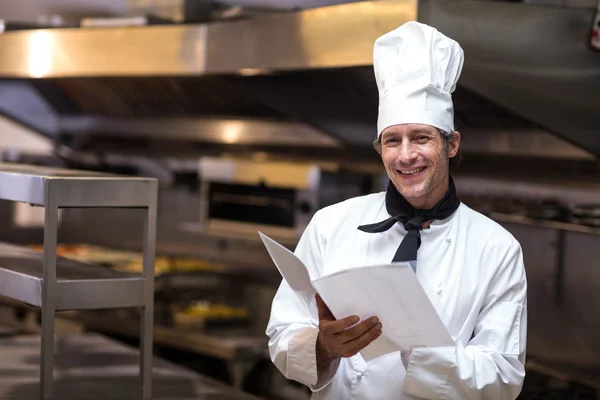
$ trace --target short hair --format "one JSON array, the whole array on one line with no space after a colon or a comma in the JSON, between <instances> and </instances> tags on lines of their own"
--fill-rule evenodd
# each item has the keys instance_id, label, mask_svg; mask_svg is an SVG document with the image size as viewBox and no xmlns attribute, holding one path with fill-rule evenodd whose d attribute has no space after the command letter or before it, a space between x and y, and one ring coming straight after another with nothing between
<instances>
[{"instance_id":1,"label":"short hair","mask_svg":"<svg viewBox=\"0 0 600 400\"><path fill-rule=\"evenodd\" d=\"M456 138L456 131L448 132L438 128L437 129L444 140L444 150L446 150L449 143ZM381 156L382 150L381 134L373 143L373 147ZM455 156L449 159L449 165L451 166L456 164L460 161L461 157L461 150L459 147L459 150Z\"/></svg>"}]
</instances>

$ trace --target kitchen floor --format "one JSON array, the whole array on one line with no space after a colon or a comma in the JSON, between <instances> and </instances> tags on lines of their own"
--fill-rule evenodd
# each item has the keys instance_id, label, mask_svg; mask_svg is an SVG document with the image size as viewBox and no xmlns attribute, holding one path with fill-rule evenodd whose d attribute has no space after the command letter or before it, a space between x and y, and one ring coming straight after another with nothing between
<instances>
[{"instance_id":1,"label":"kitchen floor","mask_svg":"<svg viewBox=\"0 0 600 400\"><path fill-rule=\"evenodd\" d=\"M141 398L138 359L138 351L98 334L87 333L57 336L55 351L54 382L54 393L53 400L133 400ZM39 398L40 334L19 334L5 328L0 334L0 400L30 400ZM218 382L155 357L153 369L153 399L160 400L218 400L259 400L257 398L235 390Z\"/></svg>"},{"instance_id":2,"label":"kitchen floor","mask_svg":"<svg viewBox=\"0 0 600 400\"><path fill-rule=\"evenodd\" d=\"M84 334L80 325L67 319L56 318L57 337L55 377L56 381L56 399L78 399L129 400L138 398L137 349L97 334ZM30 400L38 398L39 366L39 335L35 333L37 323L33 320L16 321L13 308L0 305L0 395L0 400ZM196 399L255 399L214 380L195 373L159 359L155 366L154 399L175 399L179 400ZM600 400L600 390L534 371L528 371L524 386L518 400ZM274 399L309 399L309 391L303 392L300 387L293 388L288 384L280 385L287 393L280 391ZM271 387L279 386L276 382L269 382ZM270 400L269 395L263 397Z\"/></svg>"}]
</instances>

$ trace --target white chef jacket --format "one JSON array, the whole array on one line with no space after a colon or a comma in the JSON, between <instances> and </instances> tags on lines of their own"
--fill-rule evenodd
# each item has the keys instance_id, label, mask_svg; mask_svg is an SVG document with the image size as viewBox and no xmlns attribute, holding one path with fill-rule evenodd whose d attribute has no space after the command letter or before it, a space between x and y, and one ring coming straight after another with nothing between
<instances>
[{"instance_id":1,"label":"white chef jacket","mask_svg":"<svg viewBox=\"0 0 600 400\"><path fill-rule=\"evenodd\" d=\"M526 278L520 245L508 231L487 217L461 204L454 214L444 220L434 221L429 228L421 231L422 243L418 252L417 277L455 342L455 347L427 348L388 354L367 363L360 354L332 363L330 370L318 377L315 350L318 327L317 307L314 298L309 305L303 303L283 280L274 299L267 329L271 359L286 378L302 383L312 389L312 399L344 400L349 399L450 399L455 400L488 399L492 400L515 399L520 392L524 378L527 317ZM358 230L357 226L378 222L389 217L385 205L385 192L353 198L322 209L315 214L301 238L294 253L307 265L313 278L348 268L390 263L406 232L400 222L384 233L368 233Z\"/></svg>"}]
</instances>

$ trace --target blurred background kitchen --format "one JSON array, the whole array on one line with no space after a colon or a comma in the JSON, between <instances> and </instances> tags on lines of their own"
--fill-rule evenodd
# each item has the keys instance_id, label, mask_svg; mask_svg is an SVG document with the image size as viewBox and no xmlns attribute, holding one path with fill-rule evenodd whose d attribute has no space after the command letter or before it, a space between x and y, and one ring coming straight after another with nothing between
<instances>
[{"instance_id":1,"label":"blurred background kitchen","mask_svg":"<svg viewBox=\"0 0 600 400\"><path fill-rule=\"evenodd\" d=\"M261 230L292 249L315 210L353 196L384 190L387 177L371 145L376 133L377 91L372 71L372 44L377 37L411 19L430 24L462 43L467 58L455 98L457 129L462 133L462 160L452 169L461 201L498 221L518 238L523 247L529 284L528 376L520 399L600 399L600 79L599 0L448 1L414 0L347 2L336 0L19 0L0 2L0 145L2 162L150 177L159 180L154 301L154 353L157 359L185 369L187 374L161 378L169 399L309 399L308 390L283 378L269 360L264 332L274 294L281 278L255 232ZM125 273L142 272L143 209L65 208L59 214L57 256ZM104 399L119 393L120 367L136 362L136 353L125 358L120 351L137 348L140 336L140 311L136 308L57 312L57 335L101 335L100 358L83 353L80 368L91 362ZM0 241L38 251L44 248L44 209L23 202L0 201ZM0 344L18 354L17 342L41 334L39 309L7 297L0 297ZM0 370L5 377L30 376L26 384L15 378L0 384L0 396L19 393L20 385L36 386L39 347L21 364L0 355ZM77 352L66 345L56 347L56 369L68 375L70 358ZM3 196L14 189L4 185Z\"/></svg>"}]
</instances>

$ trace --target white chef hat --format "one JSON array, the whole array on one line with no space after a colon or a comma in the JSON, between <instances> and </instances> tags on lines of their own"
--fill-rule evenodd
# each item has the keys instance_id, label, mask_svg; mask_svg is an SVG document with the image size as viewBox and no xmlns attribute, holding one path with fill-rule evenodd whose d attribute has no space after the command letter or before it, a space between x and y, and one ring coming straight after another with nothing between
<instances>
[{"instance_id":1,"label":"white chef hat","mask_svg":"<svg viewBox=\"0 0 600 400\"><path fill-rule=\"evenodd\" d=\"M454 132L454 114L451 94L455 89L463 67L464 53L459 44L428 25L411 21L377 39L374 46L374 69L379 95L378 138L386 127L398 124L413 123L427 124L447 132Z\"/></svg>"}]
</instances>

